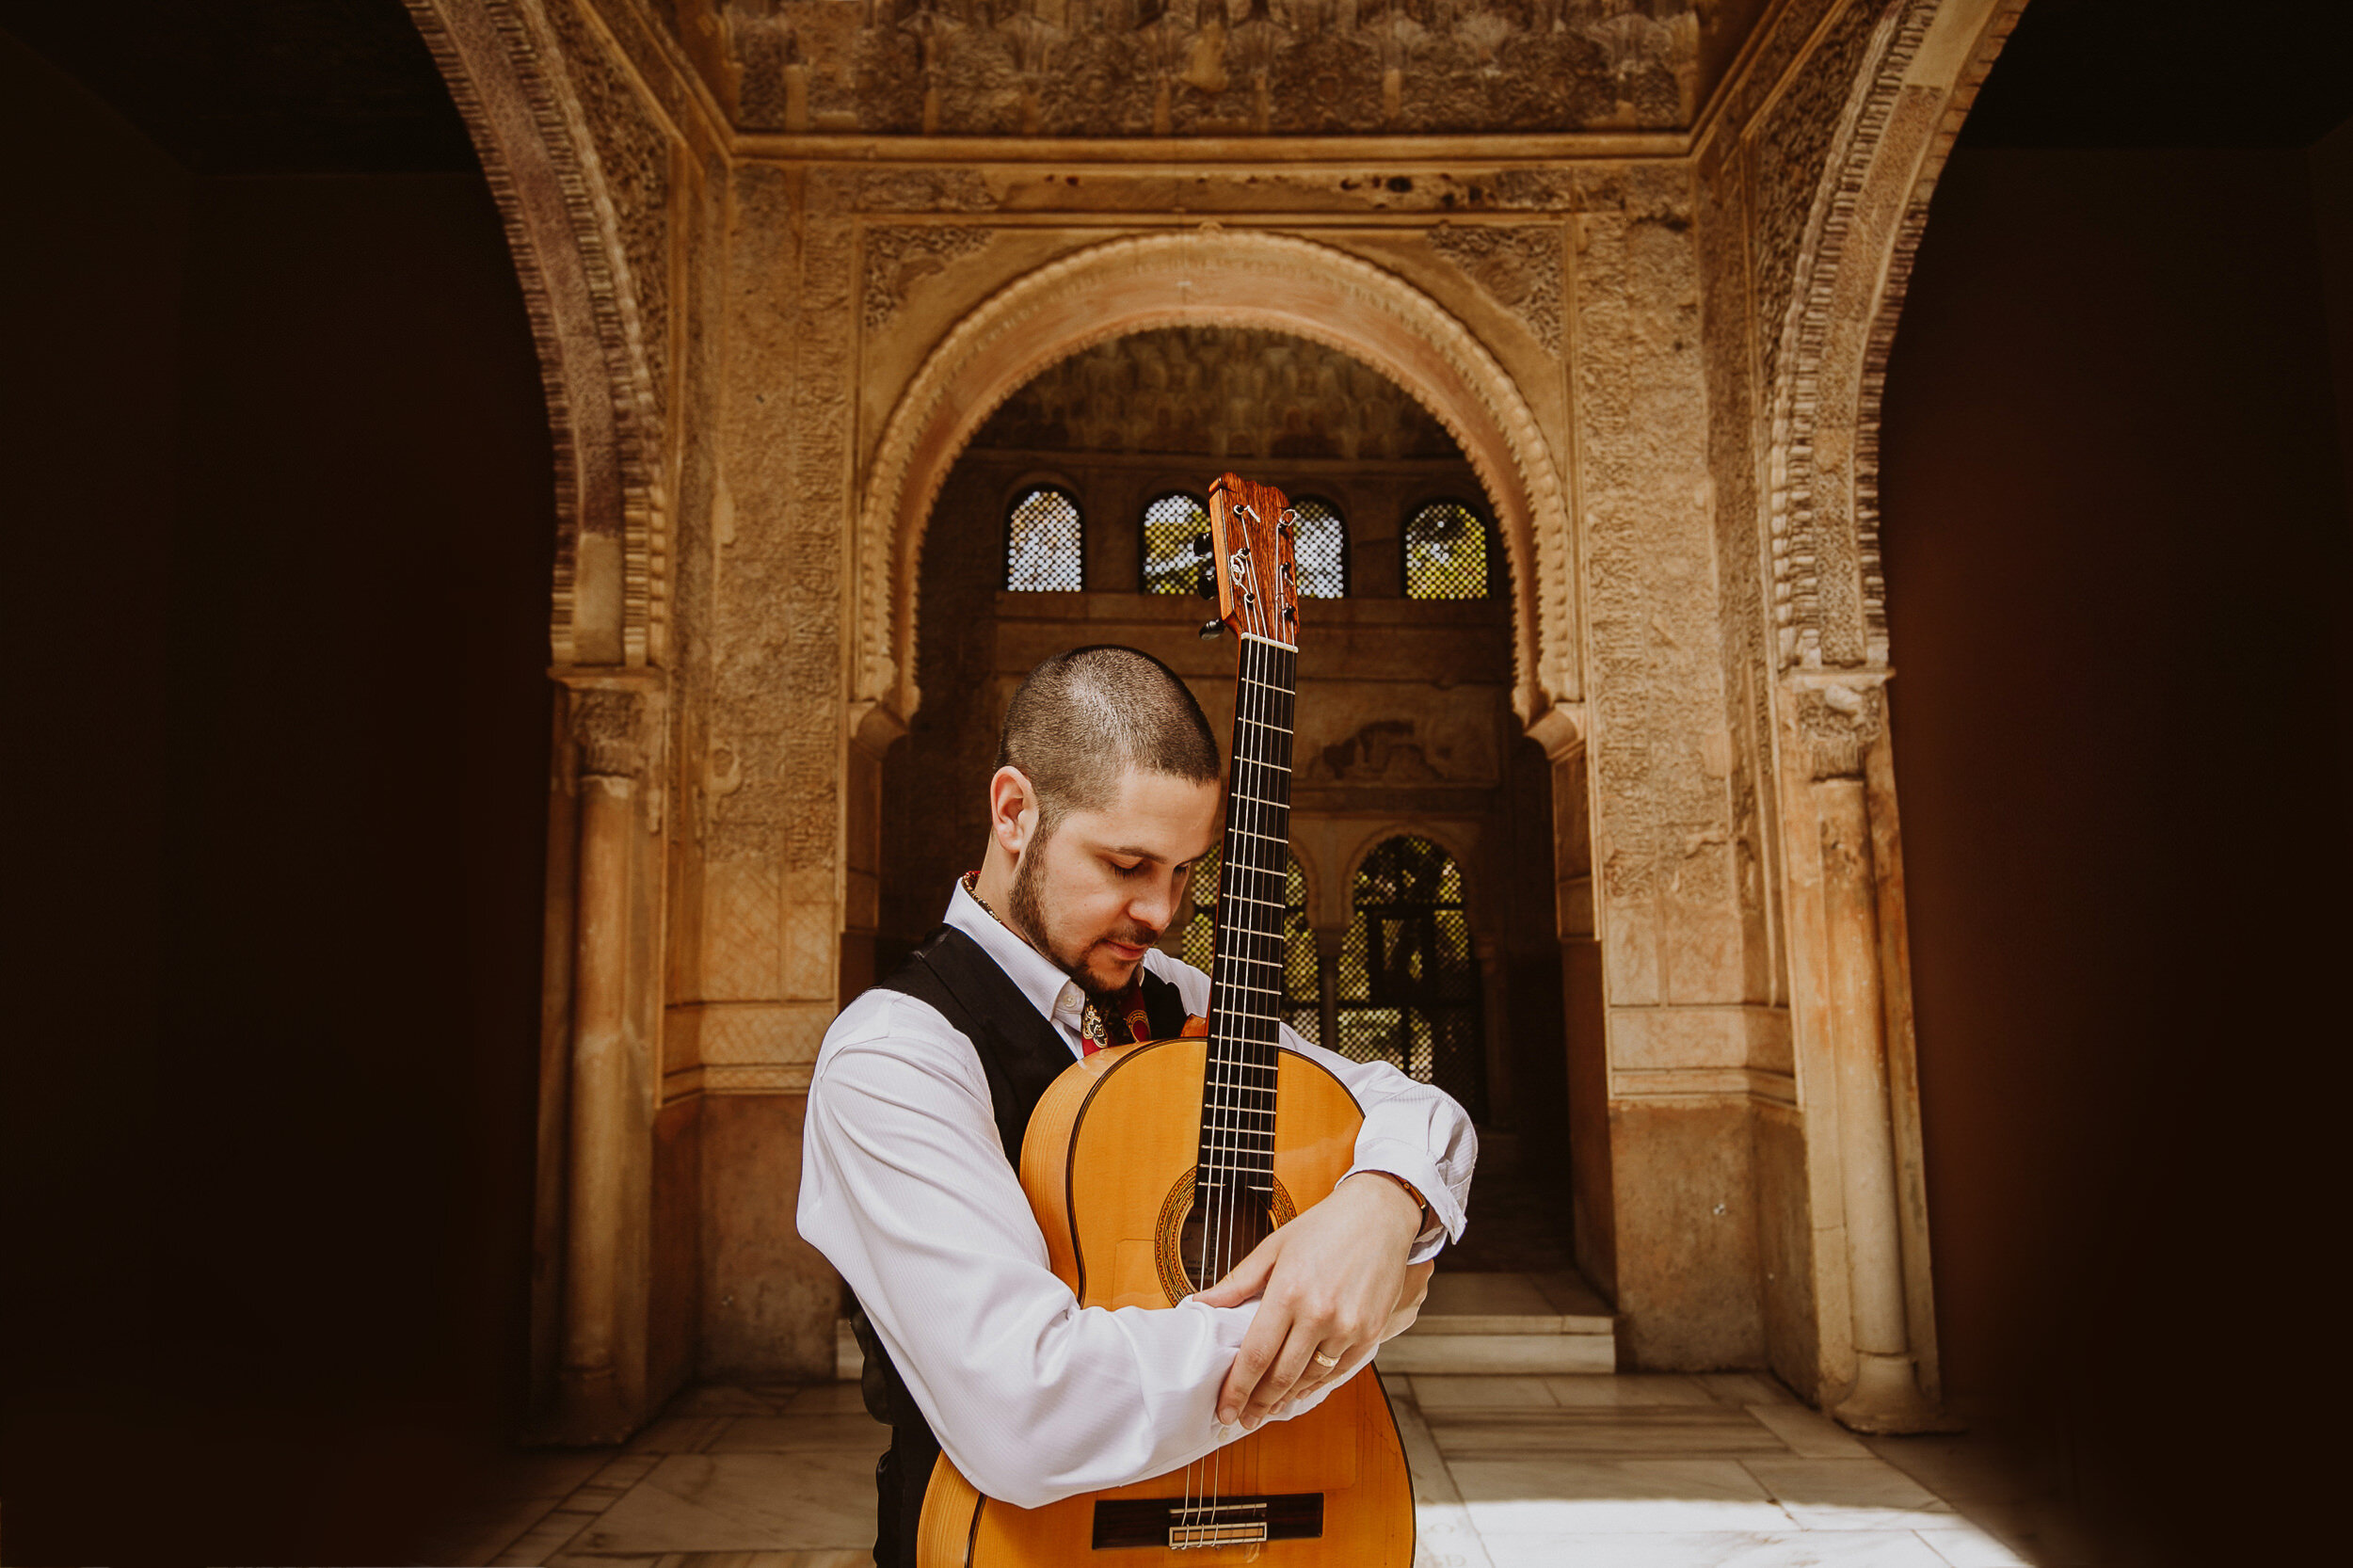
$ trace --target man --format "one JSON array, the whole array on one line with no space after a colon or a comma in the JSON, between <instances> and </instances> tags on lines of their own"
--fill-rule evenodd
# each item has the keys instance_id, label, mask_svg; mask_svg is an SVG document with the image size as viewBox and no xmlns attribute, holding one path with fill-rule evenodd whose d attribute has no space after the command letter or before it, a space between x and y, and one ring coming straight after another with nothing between
<instances>
[{"instance_id":1,"label":"man","mask_svg":"<svg viewBox=\"0 0 2353 1568\"><path fill-rule=\"evenodd\" d=\"M1025 1508L1177 1469L1244 1430L1308 1409L1414 1319L1436 1251L1461 1230L1477 1141L1458 1104L1386 1064L1355 1064L1284 1032L1283 1044L1320 1060L1346 1083L1366 1113L1353 1167L1328 1197L1273 1233L1223 1281L1169 1310L1083 1308L1048 1267L1047 1247L1015 1174L1021 1130L1052 1077L1102 1044L1176 1033L1186 1015L1208 1012L1209 977L1152 947L1186 908L1189 872L1222 836L1220 750L1196 703L1169 668L1134 649L1098 646L1046 661L1011 702L988 793L989 835L983 866L953 890L945 924L897 976L854 1000L829 1030L811 1079L798 1228L838 1268L863 1307L870 1409L893 1425L893 1447L879 1467L877 1568L912 1568L923 1491L941 1448L984 1494Z\"/></svg>"}]
</instances>

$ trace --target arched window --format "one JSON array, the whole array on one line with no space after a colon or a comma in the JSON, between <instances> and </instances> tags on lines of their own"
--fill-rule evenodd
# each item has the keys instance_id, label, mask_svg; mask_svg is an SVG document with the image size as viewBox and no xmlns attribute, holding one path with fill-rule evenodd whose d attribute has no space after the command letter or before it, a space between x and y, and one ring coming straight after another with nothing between
<instances>
[{"instance_id":1,"label":"arched window","mask_svg":"<svg viewBox=\"0 0 2353 1568\"><path fill-rule=\"evenodd\" d=\"M1306 891L1304 874L1295 857L1288 859L1283 923L1285 1020L1311 1043L1321 1038L1320 984L1315 938L1306 918ZM1176 934L1176 946L1178 956L1205 972L1211 972L1215 936L1215 912L1219 890L1221 856L1214 849L1193 867L1188 895L1193 910Z\"/></svg>"},{"instance_id":2,"label":"arched window","mask_svg":"<svg viewBox=\"0 0 2353 1568\"><path fill-rule=\"evenodd\" d=\"M1025 488L1015 499L1007 514L1005 588L1015 591L1080 591L1083 586L1083 531L1079 503L1068 491L1048 485Z\"/></svg>"},{"instance_id":3,"label":"arched window","mask_svg":"<svg viewBox=\"0 0 2353 1568\"><path fill-rule=\"evenodd\" d=\"M1346 596L1348 554L1345 522L1336 504L1312 496L1294 502L1295 531L1294 556L1301 598L1338 599Z\"/></svg>"},{"instance_id":4,"label":"arched window","mask_svg":"<svg viewBox=\"0 0 2353 1568\"><path fill-rule=\"evenodd\" d=\"M1423 504L1409 517L1403 534L1405 596L1410 599L1433 600L1481 599L1490 596L1493 584L1489 531L1481 515L1460 501L1443 500Z\"/></svg>"},{"instance_id":5,"label":"arched window","mask_svg":"<svg viewBox=\"0 0 2353 1568\"><path fill-rule=\"evenodd\" d=\"M1487 1120L1480 976L1465 910L1461 870L1451 856L1428 839L1402 835L1384 841L1366 857L1355 878L1353 919L1338 959L1336 1012L1339 1051L1359 1061L1388 1060L1417 1080L1433 1083L1458 1099L1481 1122Z\"/></svg>"},{"instance_id":6,"label":"arched window","mask_svg":"<svg viewBox=\"0 0 2353 1568\"><path fill-rule=\"evenodd\" d=\"M1146 504L1143 514L1142 588L1146 594L1194 595L1203 557L1195 552L1194 539L1210 526L1204 501L1191 494L1178 491L1160 494Z\"/></svg>"}]
</instances>

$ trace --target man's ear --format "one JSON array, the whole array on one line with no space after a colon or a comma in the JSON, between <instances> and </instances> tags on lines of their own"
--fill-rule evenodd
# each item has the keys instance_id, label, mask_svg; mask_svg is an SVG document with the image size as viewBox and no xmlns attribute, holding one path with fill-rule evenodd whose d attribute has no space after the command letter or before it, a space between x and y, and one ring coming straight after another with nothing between
<instances>
[{"instance_id":1,"label":"man's ear","mask_svg":"<svg viewBox=\"0 0 2353 1568\"><path fill-rule=\"evenodd\" d=\"M1037 820L1037 803L1033 787L1020 771L1009 765L998 769L989 783L989 811L991 839L1010 856L1018 856L1033 835Z\"/></svg>"}]
</instances>

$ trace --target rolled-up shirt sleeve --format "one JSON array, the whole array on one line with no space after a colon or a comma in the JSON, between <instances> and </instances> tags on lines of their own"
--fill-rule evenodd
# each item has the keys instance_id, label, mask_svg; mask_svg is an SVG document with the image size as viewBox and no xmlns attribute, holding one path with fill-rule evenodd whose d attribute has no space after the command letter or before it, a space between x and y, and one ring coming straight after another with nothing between
<instances>
[{"instance_id":1,"label":"rolled-up shirt sleeve","mask_svg":"<svg viewBox=\"0 0 2353 1568\"><path fill-rule=\"evenodd\" d=\"M984 1494L1025 1508L1174 1470L1219 1445L1213 1400L1257 1308L1212 1308L1192 1300L1166 1310L1084 1308L1048 1267L1044 1240L998 1137L985 1080L968 1045L922 1001L875 991L852 1005L831 1031L812 1079L805 1128L797 1227L850 1284L947 1455Z\"/></svg>"}]
</instances>

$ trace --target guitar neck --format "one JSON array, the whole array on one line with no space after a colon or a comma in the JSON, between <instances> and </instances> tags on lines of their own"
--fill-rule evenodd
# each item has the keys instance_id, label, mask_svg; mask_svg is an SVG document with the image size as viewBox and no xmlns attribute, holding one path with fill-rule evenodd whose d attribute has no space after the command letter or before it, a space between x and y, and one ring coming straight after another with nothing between
<instances>
[{"instance_id":1,"label":"guitar neck","mask_svg":"<svg viewBox=\"0 0 2353 1568\"><path fill-rule=\"evenodd\" d=\"M1202 1164L1206 1173L1228 1176L1239 1186L1271 1194L1279 1031L1286 997L1283 923L1288 893L1289 824L1297 658L1295 648L1246 633L1241 639L1225 831L1222 856L1202 1128Z\"/></svg>"}]
</instances>

